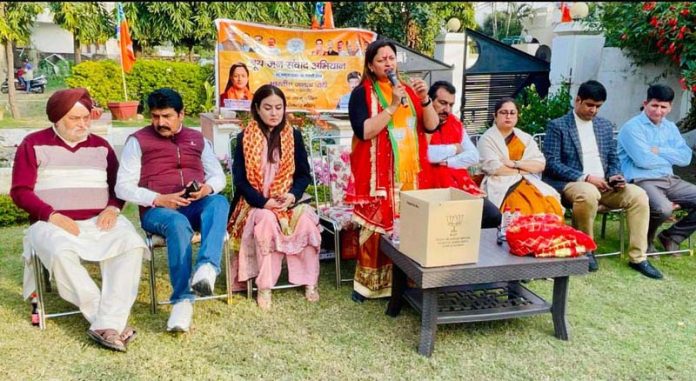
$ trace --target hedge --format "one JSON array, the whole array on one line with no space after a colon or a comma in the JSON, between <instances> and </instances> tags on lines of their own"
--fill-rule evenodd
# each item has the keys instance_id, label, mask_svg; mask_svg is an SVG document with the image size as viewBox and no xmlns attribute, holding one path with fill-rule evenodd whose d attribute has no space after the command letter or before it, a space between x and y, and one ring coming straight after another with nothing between
<instances>
[{"instance_id":1,"label":"hedge","mask_svg":"<svg viewBox=\"0 0 696 381\"><path fill-rule=\"evenodd\" d=\"M2 194L4 195L0 195L0 227L4 227L23 224L28 222L28 214L24 211L16 206L9 195Z\"/></svg>"},{"instance_id":2,"label":"hedge","mask_svg":"<svg viewBox=\"0 0 696 381\"><path fill-rule=\"evenodd\" d=\"M125 75L129 100L139 100L145 109L147 96L155 89L163 87L169 87L180 93L183 99L186 113L190 115L196 115L203 110L203 104L206 98L204 83L212 77L212 65L201 66L195 63L139 59L131 72ZM71 76L64 81L70 87L84 87L88 89L92 97L98 102L100 106L106 108L108 102L124 100L123 88L120 66L113 60L100 60L98 61L85 61L73 67Z\"/></svg>"}]
</instances>

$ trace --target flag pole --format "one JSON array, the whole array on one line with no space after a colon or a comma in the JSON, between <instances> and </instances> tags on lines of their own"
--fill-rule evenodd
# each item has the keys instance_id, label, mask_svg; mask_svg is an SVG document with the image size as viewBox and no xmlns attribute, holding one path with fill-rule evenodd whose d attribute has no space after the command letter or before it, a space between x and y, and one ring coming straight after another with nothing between
<instances>
[{"instance_id":1,"label":"flag pole","mask_svg":"<svg viewBox=\"0 0 696 381\"><path fill-rule=\"evenodd\" d=\"M121 52L121 63L120 68L121 66L122 82L123 86L124 96L125 101L128 101L127 88L126 84L125 73L123 65L123 52Z\"/></svg>"},{"instance_id":2,"label":"flag pole","mask_svg":"<svg viewBox=\"0 0 696 381\"><path fill-rule=\"evenodd\" d=\"M118 9L117 11L118 15L117 26L118 36L120 55L120 63L122 78L122 82L124 94L124 100L128 101L127 89L125 77L124 64L124 52L122 47L123 31L121 25L124 17L122 5L119 1L117 4Z\"/></svg>"}]
</instances>

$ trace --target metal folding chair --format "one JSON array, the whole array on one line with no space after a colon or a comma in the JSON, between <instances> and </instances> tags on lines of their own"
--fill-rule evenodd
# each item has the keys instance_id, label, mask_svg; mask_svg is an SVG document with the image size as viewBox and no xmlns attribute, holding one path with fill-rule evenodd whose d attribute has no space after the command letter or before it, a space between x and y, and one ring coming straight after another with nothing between
<instances>
[{"instance_id":1,"label":"metal folding chair","mask_svg":"<svg viewBox=\"0 0 696 381\"><path fill-rule=\"evenodd\" d=\"M341 271L341 231L351 224L352 206L344 205L342 194L345 190L341 174L337 172L337 168L350 173L350 164L341 161L342 149L338 143L341 136L328 134L311 135L309 151L310 155L310 165L312 169L312 178L314 189L314 205L323 227L330 234L334 237L334 248L336 276L335 278L336 288L339 288L342 282L351 282L353 278L343 278ZM328 176L331 182L327 200L322 203L319 198L317 175L318 171L318 164L328 169Z\"/></svg>"},{"instance_id":2,"label":"metal folding chair","mask_svg":"<svg viewBox=\"0 0 696 381\"><path fill-rule=\"evenodd\" d=\"M230 159L229 163L230 167L230 173L232 168L236 146L237 135L239 131L230 133L229 138L229 145L230 151L229 155ZM250 299L253 297L253 292L258 290L253 283L254 278L249 278L251 279L246 280L246 288L247 298ZM285 289L290 288L305 287L301 285L285 284L281 284L273 287L272 290ZM232 190L230 194L233 199L234 189L234 179L232 179L232 185L231 183ZM228 279L229 291L231 296L231 288L232 290L231 280ZM228 265L231 269L231 263L228 262ZM234 276L230 276L230 279L234 279ZM236 253L232 254L236 256Z\"/></svg>"},{"instance_id":3,"label":"metal folding chair","mask_svg":"<svg viewBox=\"0 0 696 381\"><path fill-rule=\"evenodd\" d=\"M156 292L155 267L155 248L166 248L166 243L163 237L146 231L145 241L151 254L149 266L150 295L151 303L151 313L156 314L158 305L172 304L170 301L158 301ZM230 272L229 239L229 235L226 234L223 247L223 257L221 262L224 262L225 272L226 294L216 294L204 297L196 297L195 301L226 298L227 305L231 303L232 295L232 286L230 278ZM200 235L197 231L191 239L192 244L200 242Z\"/></svg>"},{"instance_id":4,"label":"metal folding chair","mask_svg":"<svg viewBox=\"0 0 696 381\"><path fill-rule=\"evenodd\" d=\"M45 293L51 291L50 282L47 269L46 270L38 256L32 248L31 255L31 260L33 265L33 269L36 280L36 290L38 310L39 320L39 328L43 331L46 327L46 319L81 314L81 311L77 310L73 311L56 313L46 313L45 297Z\"/></svg>"}]
</instances>

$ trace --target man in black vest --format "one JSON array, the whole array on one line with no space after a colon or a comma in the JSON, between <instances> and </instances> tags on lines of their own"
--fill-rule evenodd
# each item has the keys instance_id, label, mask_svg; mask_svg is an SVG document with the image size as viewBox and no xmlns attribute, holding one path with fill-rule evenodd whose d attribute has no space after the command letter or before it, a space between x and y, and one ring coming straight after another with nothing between
<instances>
[{"instance_id":1,"label":"man in black vest","mask_svg":"<svg viewBox=\"0 0 696 381\"><path fill-rule=\"evenodd\" d=\"M118 198L140 205L141 226L144 230L165 237L167 244L168 260L173 291L170 300L173 306L166 330L176 332L188 332L193 311L194 290L200 296L212 295L216 276L220 271L220 261L226 229L229 204L226 198L217 194L226 186L226 177L210 145L199 131L183 126L184 115L182 98L175 90L163 88L152 92L147 100L151 115L151 124L139 130L128 138L123 150L115 188ZM191 240L194 230L201 231L201 245L197 258L193 278ZM199 184L199 190L186 192L195 183Z\"/></svg>"}]
</instances>

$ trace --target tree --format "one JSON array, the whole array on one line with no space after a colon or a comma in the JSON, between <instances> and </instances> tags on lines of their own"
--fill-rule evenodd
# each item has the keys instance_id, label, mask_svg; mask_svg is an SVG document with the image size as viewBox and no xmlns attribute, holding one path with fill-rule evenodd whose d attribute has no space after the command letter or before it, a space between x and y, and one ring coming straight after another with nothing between
<instances>
[{"instance_id":1,"label":"tree","mask_svg":"<svg viewBox=\"0 0 696 381\"><path fill-rule=\"evenodd\" d=\"M487 16L484 20L484 22L481 28L481 32L489 36L498 40L501 40L509 36L518 36L522 33L523 27L520 19L507 11L498 11ZM505 20L507 24L505 28L500 27L496 27L496 19Z\"/></svg>"},{"instance_id":2,"label":"tree","mask_svg":"<svg viewBox=\"0 0 696 381\"><path fill-rule=\"evenodd\" d=\"M641 2L643 3L619 4L609 3L604 6L601 18L607 41L606 45L621 47L638 64L662 62L668 62L680 70L682 87L696 92L696 36L694 32L696 28L696 3L669 3Z\"/></svg>"},{"instance_id":3,"label":"tree","mask_svg":"<svg viewBox=\"0 0 696 381\"><path fill-rule=\"evenodd\" d=\"M43 11L43 7L37 2L0 2L0 42L4 45L7 65L8 99L11 114L13 118L19 118L20 116L16 103L16 95L13 82L14 80L14 46L18 43L26 43L29 41L32 27L36 16Z\"/></svg>"},{"instance_id":4,"label":"tree","mask_svg":"<svg viewBox=\"0 0 696 381\"><path fill-rule=\"evenodd\" d=\"M455 3L433 2L429 3L399 2L336 2L334 8L334 15L336 27L357 27L370 30L399 42L424 54L429 55L434 51L434 39L451 17L458 17L464 27L475 27L472 3L461 2Z\"/></svg>"},{"instance_id":5,"label":"tree","mask_svg":"<svg viewBox=\"0 0 696 381\"><path fill-rule=\"evenodd\" d=\"M103 6L98 2L50 2L49 7L53 15L54 22L62 28L72 33L74 46L74 63L78 65L81 61L81 44L104 43L114 34L114 24L112 18Z\"/></svg>"},{"instance_id":6,"label":"tree","mask_svg":"<svg viewBox=\"0 0 696 381\"><path fill-rule=\"evenodd\" d=\"M639 3L608 3L604 5L600 18L602 27L605 33L607 46L615 46L623 49L637 64L654 63L667 63L678 70L680 74L680 82L682 89L696 93L696 32L696 3L688 2L643 2ZM693 97L691 110L686 123L686 129L696 128L696 97Z\"/></svg>"},{"instance_id":7,"label":"tree","mask_svg":"<svg viewBox=\"0 0 696 381\"><path fill-rule=\"evenodd\" d=\"M124 4L124 11L129 22L134 43L134 49L141 52L143 46L153 46L166 42L184 46L187 50L189 61L193 60L194 48L211 48L217 37L214 22L218 18L228 18L238 20L280 25L301 25L308 26L311 12L311 3L285 2L264 2L258 3L246 2L133 2Z\"/></svg>"},{"instance_id":8,"label":"tree","mask_svg":"<svg viewBox=\"0 0 696 381\"><path fill-rule=\"evenodd\" d=\"M507 9L508 16L506 26L506 36L510 36L510 26L513 19L519 22L522 27L521 22L532 14L532 6L526 3L522 3L508 2L508 11ZM521 33L512 33L512 35L518 35Z\"/></svg>"}]
</instances>

